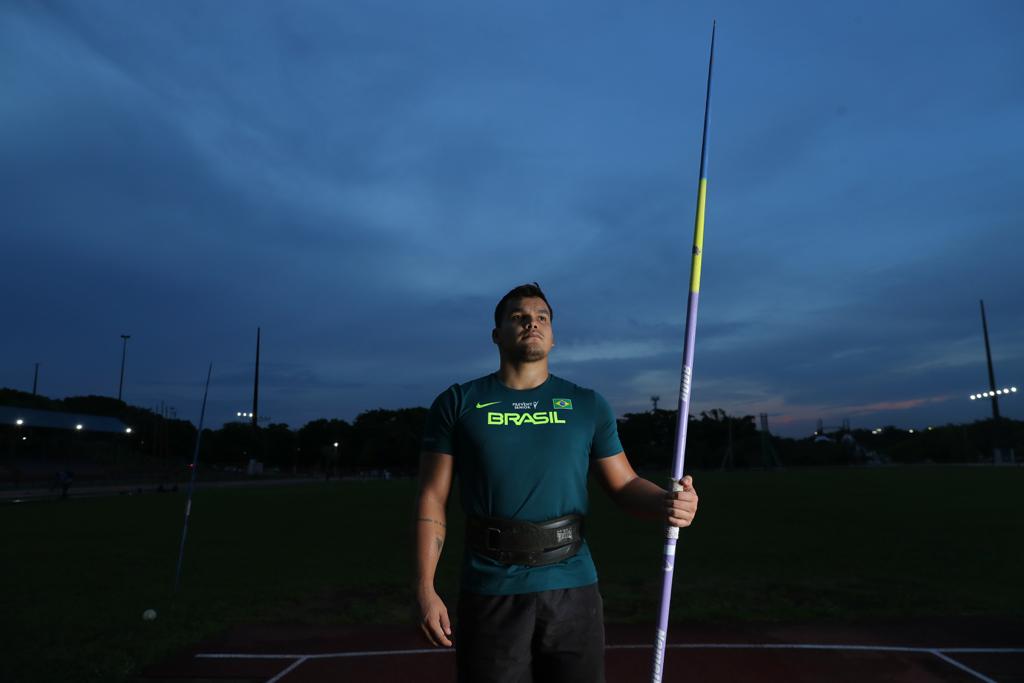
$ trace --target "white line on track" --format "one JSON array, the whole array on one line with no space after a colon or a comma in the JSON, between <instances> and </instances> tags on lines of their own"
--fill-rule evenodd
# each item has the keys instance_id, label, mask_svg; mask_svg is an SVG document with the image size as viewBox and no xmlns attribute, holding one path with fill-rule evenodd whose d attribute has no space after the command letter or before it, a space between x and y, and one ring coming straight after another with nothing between
<instances>
[{"instance_id":1,"label":"white line on track","mask_svg":"<svg viewBox=\"0 0 1024 683\"><path fill-rule=\"evenodd\" d=\"M307 657L301 657L280 672L272 678L267 681L267 683L276 683L285 677L289 673L298 667L306 661Z\"/></svg>"},{"instance_id":2,"label":"white line on track","mask_svg":"<svg viewBox=\"0 0 1024 683\"><path fill-rule=\"evenodd\" d=\"M997 683L996 681L970 668L958 661L937 650L933 650L932 654L946 662L976 677L980 680L986 683Z\"/></svg>"},{"instance_id":3,"label":"white line on track","mask_svg":"<svg viewBox=\"0 0 1024 683\"><path fill-rule=\"evenodd\" d=\"M1024 654L1024 648L941 648L898 646L832 644L695 643L673 643L665 646L670 649L744 649L856 651L885 652L971 654ZM294 659L299 658L314 659L454 653L454 649L426 648L420 649L357 651L318 653L282 653L278 654L236 653L199 653L194 657L216 659ZM648 649L652 648L652 644L614 644L606 646L606 650Z\"/></svg>"},{"instance_id":4,"label":"white line on track","mask_svg":"<svg viewBox=\"0 0 1024 683\"><path fill-rule=\"evenodd\" d=\"M374 651L358 651L322 653L256 654L234 653L205 653L195 654L196 658L223 659L291 659L295 658L310 659L323 659L380 656L391 656L420 654L455 653L453 649L428 648L430 649L417 649Z\"/></svg>"},{"instance_id":5,"label":"white line on track","mask_svg":"<svg viewBox=\"0 0 1024 683\"><path fill-rule=\"evenodd\" d=\"M970 668L948 655L955 654L1024 654L1024 648L994 648L990 647L964 648L937 648L898 646L827 644L736 643L675 643L666 645L667 649L783 650L869 652L896 652L932 655L986 683L997 683L994 680ZM279 654L237 653L198 653L195 658L213 659L294 659L291 664L266 682L277 683L307 660L385 656L454 653L454 648L424 648L419 649L358 651L319 653L283 653ZM606 650L623 650L652 649L652 644L616 644L606 646Z\"/></svg>"},{"instance_id":6,"label":"white line on track","mask_svg":"<svg viewBox=\"0 0 1024 683\"><path fill-rule=\"evenodd\" d=\"M814 650L863 651L890 652L925 653L943 652L950 653L984 653L1007 654L1024 654L1024 648L940 648L897 646L829 644L789 644L695 643L667 644L666 648L687 649L773 649ZM605 649L652 649L652 644L621 644L619 645L608 645Z\"/></svg>"},{"instance_id":7,"label":"white line on track","mask_svg":"<svg viewBox=\"0 0 1024 683\"><path fill-rule=\"evenodd\" d=\"M1024 648L941 648L898 646L830 644L696 643L675 643L665 645L670 649L757 649L780 650L817 650L885 652L971 654L1024 654ZM254 653L198 653L194 657L213 659L316 659L453 653L455 649L443 648L425 648L419 649L356 651L317 653L280 653L276 654ZM652 644L615 644L606 646L606 650L651 649Z\"/></svg>"}]
</instances>

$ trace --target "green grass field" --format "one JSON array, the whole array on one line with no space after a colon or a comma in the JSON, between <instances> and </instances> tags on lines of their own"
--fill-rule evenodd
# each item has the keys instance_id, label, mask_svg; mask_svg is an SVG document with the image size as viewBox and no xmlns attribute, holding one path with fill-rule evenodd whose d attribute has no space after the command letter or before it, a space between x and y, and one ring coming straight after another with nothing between
<instances>
[{"instance_id":1,"label":"green grass field","mask_svg":"<svg viewBox=\"0 0 1024 683\"><path fill-rule=\"evenodd\" d=\"M7 656L0 663L0 681L121 681L158 658L238 622L269 620L323 623L411 623L410 596L412 481L371 481L203 491L196 493L181 591L175 599L171 593L184 508L184 494L155 494L0 506L3 636ZM697 473L696 484L701 500L697 524L683 534L676 575L672 618L723 621L830 619L897 616L1024 615L1024 468L921 467L915 468L796 470L773 472ZM655 621L659 591L662 532L659 525L626 518L598 491L593 493L588 535L598 568L608 621ZM450 602L456 595L462 527L453 511L438 587ZM140 620L146 607L159 611L156 622Z\"/></svg>"}]
</instances>

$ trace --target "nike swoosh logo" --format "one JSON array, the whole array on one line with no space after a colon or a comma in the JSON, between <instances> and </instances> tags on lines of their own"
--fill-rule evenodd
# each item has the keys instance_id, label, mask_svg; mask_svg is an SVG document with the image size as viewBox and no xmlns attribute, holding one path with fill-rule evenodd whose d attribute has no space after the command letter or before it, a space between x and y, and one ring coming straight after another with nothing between
<instances>
[{"instance_id":1,"label":"nike swoosh logo","mask_svg":"<svg viewBox=\"0 0 1024 683\"><path fill-rule=\"evenodd\" d=\"M476 408L478 409L486 407L500 403L500 401L495 401L497 402L481 403L476 403Z\"/></svg>"}]
</instances>

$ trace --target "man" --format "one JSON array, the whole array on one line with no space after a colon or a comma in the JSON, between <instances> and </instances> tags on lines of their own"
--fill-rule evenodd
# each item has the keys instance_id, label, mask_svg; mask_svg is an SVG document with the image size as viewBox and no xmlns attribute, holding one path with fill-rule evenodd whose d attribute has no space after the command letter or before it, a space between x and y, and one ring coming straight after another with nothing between
<instances>
[{"instance_id":1,"label":"man","mask_svg":"<svg viewBox=\"0 0 1024 683\"><path fill-rule=\"evenodd\" d=\"M635 473L622 450L613 413L601 395L548 373L548 356L554 344L551 307L537 283L513 288L496 306L492 339L500 353L498 372L448 389L432 403L423 438L416 526L416 592L423 632L435 646L453 646L452 621L433 584L446 533L446 505L455 473L459 475L461 504L466 515L467 532L459 603L456 653L459 681L476 683L547 681L593 683L604 680L604 634L602 604L594 565L583 537L588 472L599 480L612 499L629 513L686 528L694 519L698 499L689 476L682 479L682 490L671 494Z\"/></svg>"}]
</instances>

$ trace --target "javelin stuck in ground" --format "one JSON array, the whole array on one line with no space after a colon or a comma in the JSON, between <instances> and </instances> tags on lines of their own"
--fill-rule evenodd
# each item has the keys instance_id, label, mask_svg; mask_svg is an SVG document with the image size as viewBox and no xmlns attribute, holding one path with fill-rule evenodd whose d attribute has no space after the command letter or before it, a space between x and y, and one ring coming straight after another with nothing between
<instances>
[{"instance_id":1,"label":"javelin stuck in ground","mask_svg":"<svg viewBox=\"0 0 1024 683\"><path fill-rule=\"evenodd\" d=\"M191 472L183 527L175 576L174 589L175 594L179 588L183 557L191 511L192 499L197 470L197 466L203 428L210 379L212 372L212 361L208 369L203 398L193 457L191 465Z\"/></svg>"}]
</instances>

